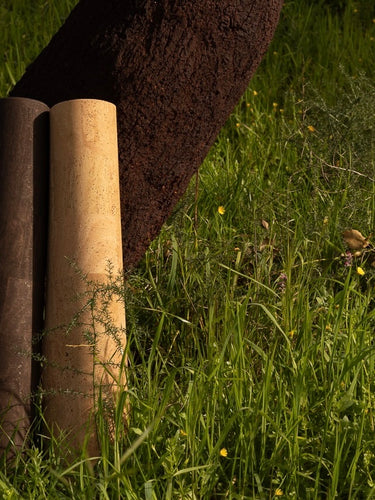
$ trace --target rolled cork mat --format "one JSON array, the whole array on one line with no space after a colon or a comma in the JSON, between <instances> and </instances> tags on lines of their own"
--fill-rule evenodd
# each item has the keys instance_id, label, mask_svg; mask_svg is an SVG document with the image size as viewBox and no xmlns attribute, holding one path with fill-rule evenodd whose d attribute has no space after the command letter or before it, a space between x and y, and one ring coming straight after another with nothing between
<instances>
[{"instance_id":1,"label":"rolled cork mat","mask_svg":"<svg viewBox=\"0 0 375 500\"><path fill-rule=\"evenodd\" d=\"M43 103L35 100L22 98L6 98L0 100L0 317L0 455L8 448L7 456L13 456L16 449L20 449L23 445L33 417L31 396L37 385L37 366L33 361L33 351L37 350L38 338L43 327L44 281L46 233L48 166L48 107Z\"/></svg>"},{"instance_id":2,"label":"rolled cork mat","mask_svg":"<svg viewBox=\"0 0 375 500\"><path fill-rule=\"evenodd\" d=\"M50 114L50 203L46 314L46 334L43 341L43 353L47 360L42 379L45 396L44 414L48 428L55 436L61 432L66 435L68 447L76 454L87 441L87 453L92 456L97 454L99 446L95 423L95 414L99 402L106 410L107 422L110 427L113 422L112 414L118 393L124 385L122 361L125 344L125 314L123 302L116 296L106 296L105 289L109 281L108 266L109 260L115 274L122 269L122 255L116 113L114 104L98 100L82 99L59 103L52 108ZM107 331L107 320L111 324L112 334ZM105 309L104 317L97 317ZM97 294L98 284L102 292Z\"/></svg>"}]
</instances>

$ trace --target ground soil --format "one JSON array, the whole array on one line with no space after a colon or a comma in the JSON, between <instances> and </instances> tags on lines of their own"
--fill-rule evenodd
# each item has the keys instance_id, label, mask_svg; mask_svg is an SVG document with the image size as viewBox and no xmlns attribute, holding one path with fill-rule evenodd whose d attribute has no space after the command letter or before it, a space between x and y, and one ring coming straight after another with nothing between
<instances>
[{"instance_id":1,"label":"ground soil","mask_svg":"<svg viewBox=\"0 0 375 500\"><path fill-rule=\"evenodd\" d=\"M28 97L40 100L51 106L61 101L76 98L96 98L110 101L117 105L124 267L127 271L136 265L186 189L190 179L199 167L229 115L245 90L271 40L278 20L283 0L81 0L63 26L13 89L10 95Z\"/></svg>"}]
</instances>

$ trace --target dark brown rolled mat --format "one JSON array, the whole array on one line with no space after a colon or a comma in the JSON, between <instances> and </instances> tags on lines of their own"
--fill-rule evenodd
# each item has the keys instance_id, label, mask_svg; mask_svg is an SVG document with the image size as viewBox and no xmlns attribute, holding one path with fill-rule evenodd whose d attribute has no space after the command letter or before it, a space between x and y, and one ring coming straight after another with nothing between
<instances>
[{"instance_id":1,"label":"dark brown rolled mat","mask_svg":"<svg viewBox=\"0 0 375 500\"><path fill-rule=\"evenodd\" d=\"M37 383L37 365L33 361L33 351L37 349L38 337L43 327L44 288L47 215L47 202L49 139L48 135L49 109L44 103L26 98L6 98L0 100L0 456L8 446L10 457L14 450L22 447L33 417L32 412L31 396Z\"/></svg>"},{"instance_id":2,"label":"dark brown rolled mat","mask_svg":"<svg viewBox=\"0 0 375 500\"><path fill-rule=\"evenodd\" d=\"M112 102L117 106L122 230L124 269L129 269L138 262L184 192L192 175L196 172L225 122L248 85L274 34L283 0L81 0L60 30L37 58L11 92L15 96L26 96L42 100L50 106L62 101L79 98L94 98Z\"/></svg>"}]
</instances>

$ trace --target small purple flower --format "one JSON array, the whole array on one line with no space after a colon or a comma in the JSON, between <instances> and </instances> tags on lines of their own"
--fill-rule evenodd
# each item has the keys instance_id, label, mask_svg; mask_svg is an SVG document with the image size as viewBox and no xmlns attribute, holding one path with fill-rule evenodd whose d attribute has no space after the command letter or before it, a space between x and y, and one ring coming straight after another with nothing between
<instances>
[{"instance_id":1,"label":"small purple flower","mask_svg":"<svg viewBox=\"0 0 375 500\"><path fill-rule=\"evenodd\" d=\"M345 256L344 265L346 267L350 267L352 265L353 257L352 253L348 250L345 252Z\"/></svg>"},{"instance_id":2,"label":"small purple flower","mask_svg":"<svg viewBox=\"0 0 375 500\"><path fill-rule=\"evenodd\" d=\"M287 275L283 272L281 273L280 274L278 280L278 286L281 293L284 293L286 288L287 279Z\"/></svg>"}]
</instances>

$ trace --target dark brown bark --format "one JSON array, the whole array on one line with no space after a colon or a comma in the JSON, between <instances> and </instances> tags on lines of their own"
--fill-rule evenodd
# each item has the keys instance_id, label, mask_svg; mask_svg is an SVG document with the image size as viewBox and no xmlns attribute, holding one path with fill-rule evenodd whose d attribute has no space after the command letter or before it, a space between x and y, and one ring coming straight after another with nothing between
<instances>
[{"instance_id":1,"label":"dark brown bark","mask_svg":"<svg viewBox=\"0 0 375 500\"><path fill-rule=\"evenodd\" d=\"M185 190L191 177L202 162L222 126L243 93L271 40L278 21L282 0L81 0L57 35L29 68L10 95L30 97L44 101L50 106L64 100L76 98L97 98L113 102L118 107L118 123L124 266L127 270L137 263Z\"/></svg>"}]
</instances>

